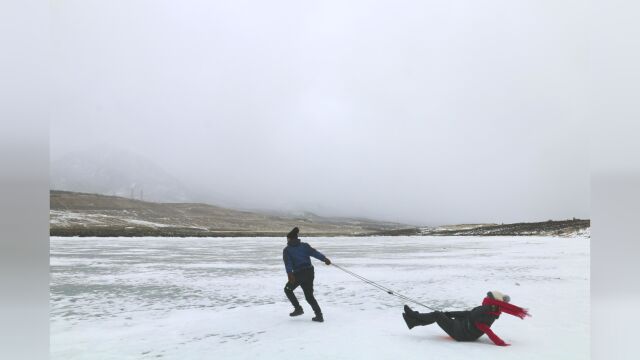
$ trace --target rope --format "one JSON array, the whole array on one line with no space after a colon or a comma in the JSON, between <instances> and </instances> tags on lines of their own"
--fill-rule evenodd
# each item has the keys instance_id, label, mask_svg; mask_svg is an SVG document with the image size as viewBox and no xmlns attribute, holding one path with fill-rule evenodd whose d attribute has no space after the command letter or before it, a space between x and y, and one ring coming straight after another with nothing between
<instances>
[{"instance_id":1,"label":"rope","mask_svg":"<svg viewBox=\"0 0 640 360\"><path fill-rule=\"evenodd\" d=\"M334 263L330 264L346 273L366 283L375 287L380 290L385 292L390 295L395 296L403 300L417 304L426 308L435 311L439 311L431 307L399 293L375 282L365 278L362 276L357 274Z\"/></svg>"}]
</instances>

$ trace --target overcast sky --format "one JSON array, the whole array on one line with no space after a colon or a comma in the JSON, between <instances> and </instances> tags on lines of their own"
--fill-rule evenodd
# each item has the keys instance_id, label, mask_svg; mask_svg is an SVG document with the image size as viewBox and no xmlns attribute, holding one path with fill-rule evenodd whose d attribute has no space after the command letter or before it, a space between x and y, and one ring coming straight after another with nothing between
<instances>
[{"instance_id":1,"label":"overcast sky","mask_svg":"<svg viewBox=\"0 0 640 360\"><path fill-rule=\"evenodd\" d=\"M325 215L359 216L420 224L529 221L589 216L589 147L585 119L587 112L585 22L580 1L208 1L181 0L53 1L52 25L55 96L50 129L51 156L54 160L71 151L86 151L96 144L108 144L144 155L190 186L204 188L233 197L241 207L313 211Z\"/></svg>"}]
</instances>

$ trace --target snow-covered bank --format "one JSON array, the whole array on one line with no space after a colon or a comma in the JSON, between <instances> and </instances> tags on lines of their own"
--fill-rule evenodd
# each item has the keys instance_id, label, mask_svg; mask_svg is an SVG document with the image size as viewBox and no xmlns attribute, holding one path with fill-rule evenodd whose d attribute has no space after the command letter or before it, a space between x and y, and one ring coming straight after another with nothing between
<instances>
[{"instance_id":1,"label":"snow-covered bank","mask_svg":"<svg viewBox=\"0 0 640 360\"><path fill-rule=\"evenodd\" d=\"M169 238L51 238L51 353L53 359L291 359L302 353L309 359L422 359L426 357L442 359L589 359L589 240L584 238L508 237L368 237L364 238L313 238L308 241L337 263L400 292L439 308L464 309L478 305L486 291L495 289L511 294L514 303L529 308L534 316L524 321L504 314L493 327L494 331L513 346L505 348L493 346L485 336L475 343L455 343L436 326L407 329L401 318L402 302L345 274L334 267L316 263L316 296L325 314L326 323L320 324L310 322L312 314L299 289L297 294L307 312L302 317L291 319L287 315L291 308L282 290L286 280L280 257L285 239L263 238L173 239Z\"/></svg>"}]
</instances>

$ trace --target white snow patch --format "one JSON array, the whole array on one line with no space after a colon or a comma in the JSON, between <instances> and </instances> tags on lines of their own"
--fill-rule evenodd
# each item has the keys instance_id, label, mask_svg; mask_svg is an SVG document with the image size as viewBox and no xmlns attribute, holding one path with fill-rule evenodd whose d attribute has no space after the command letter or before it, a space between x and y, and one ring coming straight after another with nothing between
<instances>
[{"instance_id":1,"label":"white snow patch","mask_svg":"<svg viewBox=\"0 0 640 360\"><path fill-rule=\"evenodd\" d=\"M160 227L171 227L172 225L165 224L140 220L134 219L123 219L126 221L133 224L151 227L155 228Z\"/></svg>"}]
</instances>

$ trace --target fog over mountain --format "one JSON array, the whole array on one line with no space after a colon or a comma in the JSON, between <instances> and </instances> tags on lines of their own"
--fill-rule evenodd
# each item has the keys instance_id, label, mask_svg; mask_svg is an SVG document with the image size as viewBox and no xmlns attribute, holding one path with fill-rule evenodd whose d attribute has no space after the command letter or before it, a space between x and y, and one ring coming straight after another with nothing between
<instances>
[{"instance_id":1,"label":"fog over mountain","mask_svg":"<svg viewBox=\"0 0 640 360\"><path fill-rule=\"evenodd\" d=\"M125 8L106 1L56 2L52 7L52 61L54 91L50 130L53 186L79 191L84 189L130 196L131 188L144 187L144 199L223 201L225 206L280 211L309 211L326 216L364 217L422 225L461 223L514 222L589 217L589 150L585 120L589 107L586 82L588 71L587 47L582 30L586 21L571 2L447 1L346 1L301 2L295 1L130 1ZM141 164L135 156L109 156L96 144L104 144L149 159Z\"/></svg>"},{"instance_id":2,"label":"fog over mountain","mask_svg":"<svg viewBox=\"0 0 640 360\"><path fill-rule=\"evenodd\" d=\"M222 205L239 203L228 200L229 197L214 191L206 191L191 184L185 184L154 161L137 153L105 144L101 144L82 151L71 152L50 162L50 189L61 190L119 196L135 199L158 202L195 202L214 203Z\"/></svg>"},{"instance_id":3,"label":"fog over mountain","mask_svg":"<svg viewBox=\"0 0 640 360\"><path fill-rule=\"evenodd\" d=\"M175 202L183 202L195 200L189 189L173 176L152 161L134 153L106 146L102 146L83 152L76 152L70 153L51 163L50 172L50 185L52 189L94 193L127 197L152 201Z\"/></svg>"}]
</instances>

